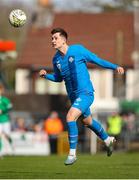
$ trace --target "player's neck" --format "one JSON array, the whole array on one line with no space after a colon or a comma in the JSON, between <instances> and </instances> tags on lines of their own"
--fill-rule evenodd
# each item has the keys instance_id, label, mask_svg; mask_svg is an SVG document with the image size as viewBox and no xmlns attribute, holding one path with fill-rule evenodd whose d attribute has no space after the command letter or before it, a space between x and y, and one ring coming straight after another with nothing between
<instances>
[{"instance_id":1,"label":"player's neck","mask_svg":"<svg viewBox=\"0 0 139 180\"><path fill-rule=\"evenodd\" d=\"M70 47L66 44L62 46L59 50L62 55L65 56L68 50L68 47Z\"/></svg>"}]
</instances>

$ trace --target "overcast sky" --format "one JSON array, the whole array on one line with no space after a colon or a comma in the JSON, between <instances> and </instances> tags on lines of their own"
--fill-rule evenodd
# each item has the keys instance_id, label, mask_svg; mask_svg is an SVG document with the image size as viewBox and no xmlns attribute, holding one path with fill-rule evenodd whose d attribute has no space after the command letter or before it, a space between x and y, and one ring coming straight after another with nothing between
<instances>
[{"instance_id":1,"label":"overcast sky","mask_svg":"<svg viewBox=\"0 0 139 180\"><path fill-rule=\"evenodd\" d=\"M54 6L55 11L76 11L81 10L85 12L87 11L88 12L100 12L101 10L101 5L107 4L109 3L114 6L118 5L119 0L51 0ZM23 4L29 6L29 7L34 4L35 5L37 1L38 0L0 0L0 1L9 5L17 2L19 5L20 3Z\"/></svg>"},{"instance_id":2,"label":"overcast sky","mask_svg":"<svg viewBox=\"0 0 139 180\"><path fill-rule=\"evenodd\" d=\"M114 3L117 1L115 0L50 0L57 6L62 6L60 7L64 6L67 6L67 4L69 5L70 3L71 7L73 5L77 5L77 6L81 4L87 4L91 2L95 2L96 5L96 3L103 4L110 3ZM20 3L28 4L32 4L36 2L38 0L0 0L0 1L5 3L7 4L15 2Z\"/></svg>"}]
</instances>

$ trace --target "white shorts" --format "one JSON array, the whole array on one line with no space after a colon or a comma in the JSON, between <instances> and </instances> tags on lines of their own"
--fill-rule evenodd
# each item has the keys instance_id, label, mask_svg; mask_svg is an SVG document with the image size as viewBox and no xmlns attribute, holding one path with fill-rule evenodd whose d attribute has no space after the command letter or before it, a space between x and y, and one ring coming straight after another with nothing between
<instances>
[{"instance_id":1,"label":"white shorts","mask_svg":"<svg viewBox=\"0 0 139 180\"><path fill-rule=\"evenodd\" d=\"M10 122L6 122L4 123L0 123L0 134L5 133L6 135L10 135L11 129Z\"/></svg>"}]
</instances>

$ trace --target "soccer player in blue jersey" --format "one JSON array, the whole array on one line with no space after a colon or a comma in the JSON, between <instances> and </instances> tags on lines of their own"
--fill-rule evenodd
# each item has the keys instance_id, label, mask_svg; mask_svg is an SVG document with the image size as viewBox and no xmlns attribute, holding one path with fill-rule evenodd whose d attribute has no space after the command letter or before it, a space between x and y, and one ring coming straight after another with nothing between
<instances>
[{"instance_id":1,"label":"soccer player in blue jersey","mask_svg":"<svg viewBox=\"0 0 139 180\"><path fill-rule=\"evenodd\" d=\"M98 56L91 52L83 46L79 44L69 45L67 44L68 34L64 29L60 28L56 28L51 31L52 39L52 48L56 49L56 53L53 58L53 62L54 74L48 74L46 70L42 69L39 73L40 77L45 78L51 81L60 82L64 81L66 88L68 96L71 102L71 106L67 114L66 118L68 129L69 144L70 146L69 154L65 162L65 165L69 165L73 164L76 160L76 150L78 138L78 128L76 122L80 115L83 115L84 119L83 120L84 124L94 132L95 132L98 137L106 144L107 150L107 156L111 156L113 149L113 145L115 138L109 136L100 123L96 120L91 117L90 107L94 100L94 90L88 71L87 66L87 62L93 63L98 65L104 68L115 70L120 74L124 73L123 67L111 63L98 57Z\"/></svg>"}]
</instances>

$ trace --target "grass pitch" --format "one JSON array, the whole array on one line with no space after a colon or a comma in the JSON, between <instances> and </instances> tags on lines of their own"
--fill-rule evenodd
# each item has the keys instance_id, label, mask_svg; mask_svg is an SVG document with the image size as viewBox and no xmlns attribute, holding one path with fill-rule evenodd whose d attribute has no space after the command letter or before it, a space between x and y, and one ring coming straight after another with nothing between
<instances>
[{"instance_id":1,"label":"grass pitch","mask_svg":"<svg viewBox=\"0 0 139 180\"><path fill-rule=\"evenodd\" d=\"M111 156L113 157L108 157L104 154L90 155L78 155L78 161L73 165L69 166L65 166L64 163L66 156L36 156L38 157L32 156L21 156L5 157L2 159L0 159L0 179L139 179L139 153L116 153Z\"/></svg>"}]
</instances>

